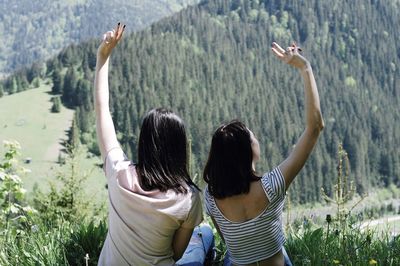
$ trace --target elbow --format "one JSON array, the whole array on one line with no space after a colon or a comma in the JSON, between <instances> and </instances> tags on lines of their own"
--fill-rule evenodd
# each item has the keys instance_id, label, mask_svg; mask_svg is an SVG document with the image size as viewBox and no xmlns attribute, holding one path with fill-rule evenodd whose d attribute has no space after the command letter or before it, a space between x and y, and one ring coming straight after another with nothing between
<instances>
[{"instance_id":1,"label":"elbow","mask_svg":"<svg viewBox=\"0 0 400 266\"><path fill-rule=\"evenodd\" d=\"M316 131L317 129L319 133L320 132L324 129L325 125L325 123L322 117L321 115L317 123L316 124Z\"/></svg>"},{"instance_id":2,"label":"elbow","mask_svg":"<svg viewBox=\"0 0 400 266\"><path fill-rule=\"evenodd\" d=\"M322 131L324 129L325 125L324 121L320 113L317 119L308 127L309 131L314 137L318 138L318 137Z\"/></svg>"}]
</instances>

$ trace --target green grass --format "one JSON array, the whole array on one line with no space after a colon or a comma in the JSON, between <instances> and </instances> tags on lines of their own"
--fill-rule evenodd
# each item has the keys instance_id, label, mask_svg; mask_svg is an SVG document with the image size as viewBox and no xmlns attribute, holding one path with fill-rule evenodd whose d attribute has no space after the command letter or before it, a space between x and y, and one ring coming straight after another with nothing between
<instances>
[{"instance_id":1,"label":"green grass","mask_svg":"<svg viewBox=\"0 0 400 266\"><path fill-rule=\"evenodd\" d=\"M37 183L39 188L44 189L48 188L48 180L54 180L56 173L61 169L57 163L60 152L63 148L61 144L67 137L67 132L71 125L74 111L66 108L62 105L60 113L51 113L51 85L45 84L42 80L40 87L0 98L0 154L3 154L3 147L1 144L4 140L8 140L12 139L18 141L22 146L21 155L22 159L30 157L32 162L23 166L33 171L23 178L24 186L29 192L32 191L34 184ZM80 167L83 171L93 170L87 181L85 189L88 193L88 200L94 200L105 199L106 192L104 188L106 181L100 168L94 165L101 163L97 157L91 158L87 158L86 154L81 154Z\"/></svg>"}]
</instances>

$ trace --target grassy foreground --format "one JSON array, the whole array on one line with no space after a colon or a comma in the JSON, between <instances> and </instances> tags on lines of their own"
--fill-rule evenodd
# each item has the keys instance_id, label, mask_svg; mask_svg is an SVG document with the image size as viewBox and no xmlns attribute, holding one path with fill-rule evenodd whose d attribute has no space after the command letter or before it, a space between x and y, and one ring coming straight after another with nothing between
<instances>
[{"instance_id":1,"label":"grassy foreground","mask_svg":"<svg viewBox=\"0 0 400 266\"><path fill-rule=\"evenodd\" d=\"M49 191L35 193L32 200L27 200L24 196L23 184L19 176L25 172L18 159L18 144L14 142L7 142L4 157L0 163L0 265L96 265L103 244L107 233L106 214L104 207L99 205L94 201L90 201L82 190L82 184L87 176L78 170L76 166L79 162L79 153L74 148L66 160L65 166L67 170L56 178L62 186L51 187ZM304 223L295 230L288 230L287 235L286 249L294 265L400 265L400 235L394 236L387 233L381 233L372 229L362 231L356 217L337 214L327 216L323 225L316 226L309 223ZM221 260L225 252L225 247L215 231L217 256L214 265L222 265Z\"/></svg>"}]
</instances>

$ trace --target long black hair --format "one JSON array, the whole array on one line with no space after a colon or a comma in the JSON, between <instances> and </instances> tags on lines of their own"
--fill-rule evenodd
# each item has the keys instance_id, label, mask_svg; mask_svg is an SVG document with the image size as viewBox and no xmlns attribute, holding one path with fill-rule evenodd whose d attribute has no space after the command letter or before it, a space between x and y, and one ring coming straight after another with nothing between
<instances>
[{"instance_id":1,"label":"long black hair","mask_svg":"<svg viewBox=\"0 0 400 266\"><path fill-rule=\"evenodd\" d=\"M164 108L157 108L149 111L143 120L140 132L138 150L138 161L137 168L141 187L145 190L159 189L161 191L165 191L171 189L178 193L188 193L185 184L197 187L192 181L189 175L187 165L187 141L184 123L181 118L171 111Z\"/></svg>"},{"instance_id":2,"label":"long black hair","mask_svg":"<svg viewBox=\"0 0 400 266\"><path fill-rule=\"evenodd\" d=\"M251 144L251 137L250 132L246 126L240 121L234 120L226 124L221 125L213 134L210 152L203 174L203 178L208 185L209 192L213 196L220 199L249 192L250 188L250 182L261 179L255 173L252 166L253 160L253 154Z\"/></svg>"}]
</instances>

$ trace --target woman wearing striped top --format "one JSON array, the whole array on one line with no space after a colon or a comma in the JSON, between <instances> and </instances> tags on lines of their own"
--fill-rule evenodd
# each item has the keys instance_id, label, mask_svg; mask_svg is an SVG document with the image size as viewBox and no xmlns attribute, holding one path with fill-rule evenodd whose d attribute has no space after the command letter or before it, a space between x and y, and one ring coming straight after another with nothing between
<instances>
[{"instance_id":1,"label":"woman wearing striped top","mask_svg":"<svg viewBox=\"0 0 400 266\"><path fill-rule=\"evenodd\" d=\"M211 217L219 233L226 243L228 251L230 264L239 265L285 265L283 244L285 240L283 233L281 216L285 197L285 192L306 161L316 143L320 133L324 126L320 106L317 88L310 63L298 52L302 50L294 44L285 50L273 42L272 49L273 53L282 61L298 69L304 79L306 125L305 129L290 155L274 169L260 177L256 175L255 164L260 156L259 144L253 133L242 122L236 121L221 125L213 135L209 157L203 175L205 181L208 185L205 190L205 199L206 211Z\"/></svg>"}]
</instances>

